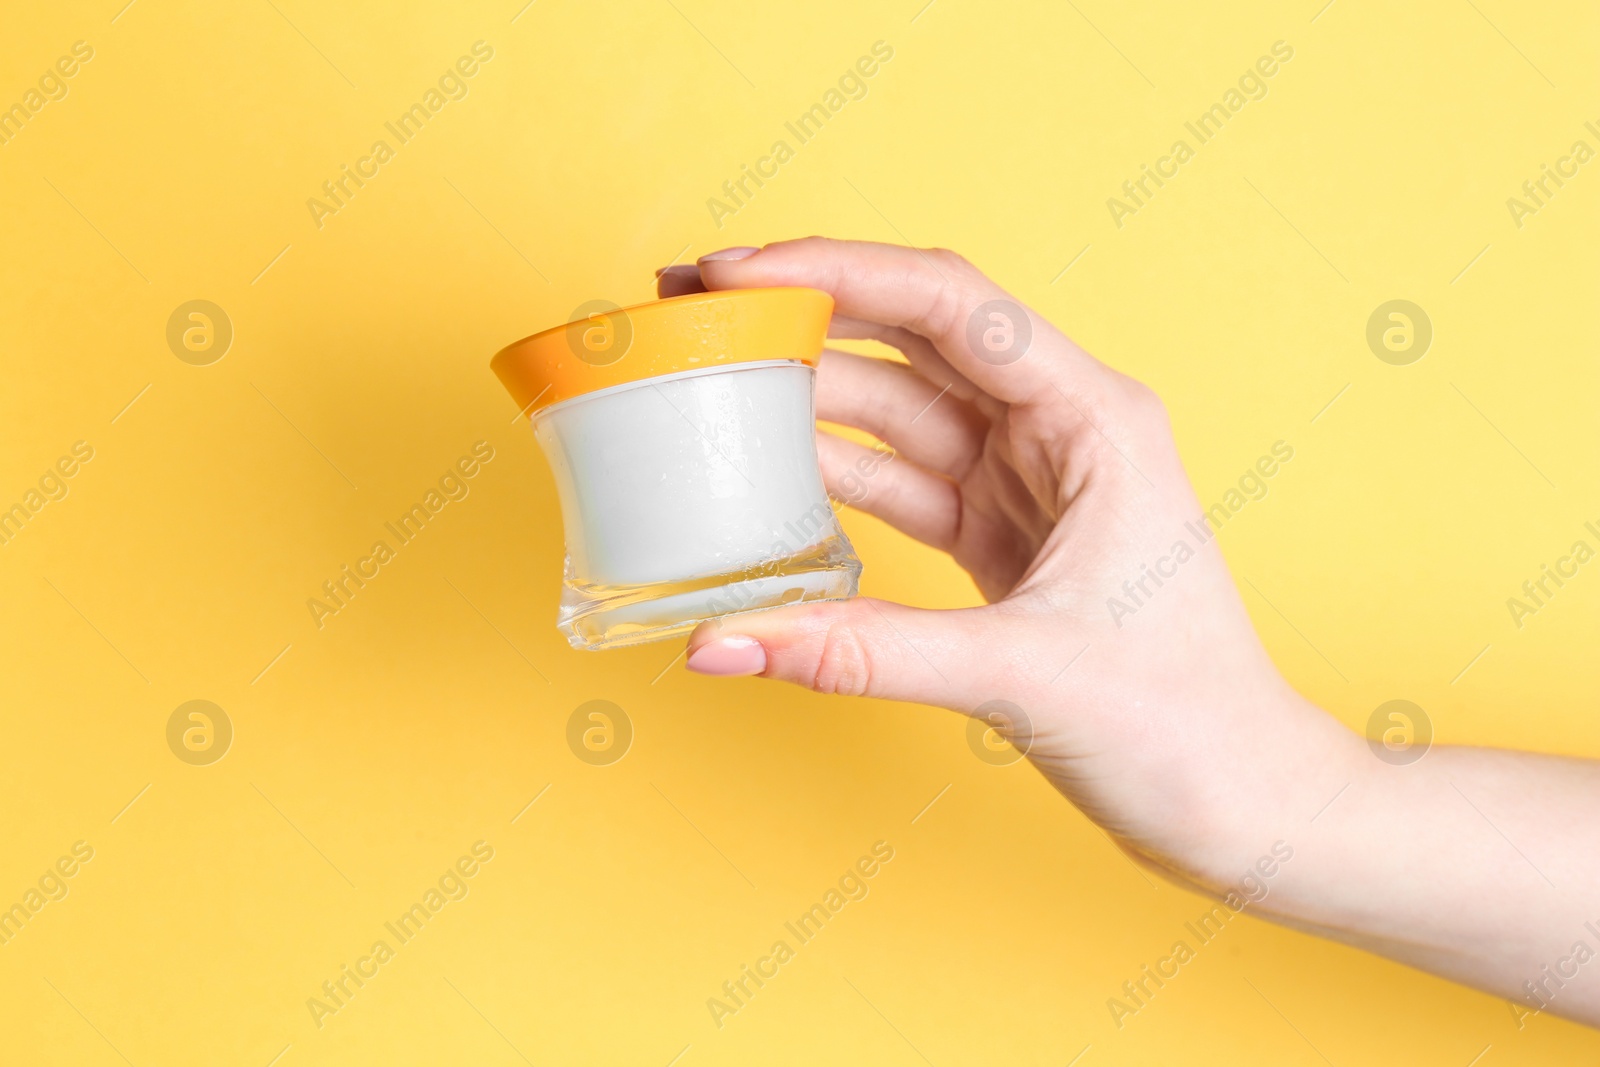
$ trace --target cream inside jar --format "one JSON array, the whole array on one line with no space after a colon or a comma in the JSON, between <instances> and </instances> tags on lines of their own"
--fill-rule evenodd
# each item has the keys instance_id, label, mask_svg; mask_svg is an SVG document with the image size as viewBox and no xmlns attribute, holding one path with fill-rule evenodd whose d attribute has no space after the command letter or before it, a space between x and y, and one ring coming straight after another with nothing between
<instances>
[{"instance_id":1,"label":"cream inside jar","mask_svg":"<svg viewBox=\"0 0 1600 1067\"><path fill-rule=\"evenodd\" d=\"M807 289L755 289L679 297L627 309L602 310L504 349L493 365L514 396L540 389L530 406L532 428L554 475L567 549L557 627L579 648L615 647L677 636L707 619L784 604L855 596L860 567L823 486L815 447L814 375L833 302L827 294Z\"/></svg>"}]
</instances>

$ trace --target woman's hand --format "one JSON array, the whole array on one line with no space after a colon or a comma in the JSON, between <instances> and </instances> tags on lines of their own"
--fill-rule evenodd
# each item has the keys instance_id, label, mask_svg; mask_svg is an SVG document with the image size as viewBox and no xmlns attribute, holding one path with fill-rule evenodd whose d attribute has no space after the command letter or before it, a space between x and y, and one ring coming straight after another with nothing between
<instances>
[{"instance_id":1,"label":"woman's hand","mask_svg":"<svg viewBox=\"0 0 1600 1067\"><path fill-rule=\"evenodd\" d=\"M1164 409L1152 390L1100 363L953 253L813 238L712 254L693 267L670 267L659 279L663 297L696 290L796 285L828 290L837 301L831 336L877 340L901 350L910 365L829 350L818 367L818 418L866 430L896 450L894 462L877 465L856 506L951 556L972 575L988 606L937 612L867 599L796 606L705 623L690 638L688 667L700 673L776 677L823 692L920 702L989 717L1067 796L1135 853L1180 878L1221 890L1270 846L1277 835L1261 812L1263 798L1308 817L1348 779L1365 746L1285 685L1258 641L1177 454ZM829 492L850 499L866 448L819 432L819 452Z\"/></svg>"},{"instance_id":2,"label":"woman's hand","mask_svg":"<svg viewBox=\"0 0 1600 1067\"><path fill-rule=\"evenodd\" d=\"M819 453L829 490L953 557L971 574L988 605L964 610L927 611L869 599L793 606L705 623L690 636L688 668L705 674L766 675L827 692L918 702L983 716L1010 736L1051 781L1132 855L1180 882L1277 921L1329 936L1509 997L1519 1024L1544 1011L1600 1024L1600 793L1600 768L1593 762L1486 749L1434 747L1422 762L1396 767L1373 757L1364 741L1292 691L1265 654L1181 464L1162 405L1149 389L1100 363L953 253L812 238L753 249L731 249L661 273L661 294L786 284L815 287L835 296L834 337L877 339L902 351L910 366L829 350L819 364L818 416L871 432L897 450L894 462L855 468L866 449L819 433ZM859 469L875 470L861 498Z\"/></svg>"}]
</instances>

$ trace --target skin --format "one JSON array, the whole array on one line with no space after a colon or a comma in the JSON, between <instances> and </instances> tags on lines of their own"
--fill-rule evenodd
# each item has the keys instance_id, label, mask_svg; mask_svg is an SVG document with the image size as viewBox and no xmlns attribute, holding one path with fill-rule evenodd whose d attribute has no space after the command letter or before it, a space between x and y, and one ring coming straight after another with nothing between
<instances>
[{"instance_id":1,"label":"skin","mask_svg":"<svg viewBox=\"0 0 1600 1067\"><path fill-rule=\"evenodd\" d=\"M895 462L878 465L856 506L951 556L971 575L987 604L937 612L867 598L787 607L705 623L690 636L687 666L705 675L763 675L826 693L914 702L971 714L998 699L1023 710L1023 717L991 719L1056 787L1133 857L1176 883L1222 900L1256 871L1249 913L1326 936L1507 998L1520 1027L1539 1010L1600 1026L1600 962L1575 959L1575 944L1600 952L1600 763L1504 750L1435 746L1421 761L1397 767L1377 758L1365 740L1295 692L1263 649L1218 545L1209 539L1162 404L1150 389L1099 362L953 252L813 238L719 252L659 273L660 295L763 286L814 286L836 298L831 337L876 339L902 351L907 364L828 350L818 366L818 418L868 431L897 450ZM1014 362L990 361L968 346L967 323L981 304L1003 299L1032 326L1031 345ZM853 497L852 466L869 450L819 430L819 456L830 493ZM1182 538L1195 552L1159 584L1137 581ZM1290 861L1262 865L1278 842L1294 850ZM1138 609L1112 617L1109 597Z\"/></svg>"}]
</instances>

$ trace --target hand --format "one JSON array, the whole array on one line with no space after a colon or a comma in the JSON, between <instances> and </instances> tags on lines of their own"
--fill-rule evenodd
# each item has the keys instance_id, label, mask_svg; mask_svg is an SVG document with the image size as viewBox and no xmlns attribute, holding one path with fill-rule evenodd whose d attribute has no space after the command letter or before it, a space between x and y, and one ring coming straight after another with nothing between
<instances>
[{"instance_id":1,"label":"hand","mask_svg":"<svg viewBox=\"0 0 1600 1067\"><path fill-rule=\"evenodd\" d=\"M1182 466L1163 406L1150 389L1100 363L951 252L812 238L717 253L660 274L660 295L761 286L808 285L835 296L832 337L878 340L903 352L908 364L828 350L818 366L818 418L868 431L893 447L898 458L877 468L858 507L951 556L970 574L988 605L963 610L925 610L864 598L783 608L705 623L690 636L687 666L706 675L764 675L825 692L918 702L972 714L999 700L1021 708L1026 721L997 723L1060 790L1131 852L1179 880L1220 892L1271 846L1280 809L1303 820L1353 776L1366 748L1352 733L1292 692L1264 652ZM864 447L819 431L819 455L829 492L842 496ZM975 316L978 334L994 325L1000 352L970 344Z\"/></svg>"},{"instance_id":2,"label":"hand","mask_svg":"<svg viewBox=\"0 0 1600 1067\"><path fill-rule=\"evenodd\" d=\"M1137 859L1182 883L1274 920L1334 938L1508 997L1519 1027L1546 1010L1600 1026L1600 969L1590 937L1600 938L1600 821L1600 764L1492 749L1435 746L1420 763L1396 767L1372 757L1364 741L1290 689L1264 653L1183 469L1162 406L1150 390L1096 361L953 253L814 239L728 250L661 273L661 293L795 284L828 290L836 300L833 336L876 339L901 350L910 365L828 350L818 366L818 417L874 433L899 454L877 468L857 506L952 556L972 575L988 606L934 612L863 598L774 609L705 623L690 636L688 668L708 675L764 674L826 692L920 702L986 716L991 700L1021 708L1008 732L1055 785ZM862 447L819 432L819 455L829 492L849 497Z\"/></svg>"}]
</instances>

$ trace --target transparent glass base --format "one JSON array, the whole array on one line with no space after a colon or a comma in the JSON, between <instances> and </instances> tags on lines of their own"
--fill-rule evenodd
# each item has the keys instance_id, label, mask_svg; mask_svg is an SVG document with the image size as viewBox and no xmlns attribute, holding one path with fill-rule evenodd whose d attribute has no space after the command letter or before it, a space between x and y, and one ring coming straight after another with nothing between
<instances>
[{"instance_id":1,"label":"transparent glass base","mask_svg":"<svg viewBox=\"0 0 1600 1067\"><path fill-rule=\"evenodd\" d=\"M671 582L631 586L588 585L569 580L565 583L557 624L574 648L597 650L654 642L686 634L704 620L802 602L846 599L857 595L861 566L846 539L835 535L794 556L768 561L738 571Z\"/></svg>"}]
</instances>

